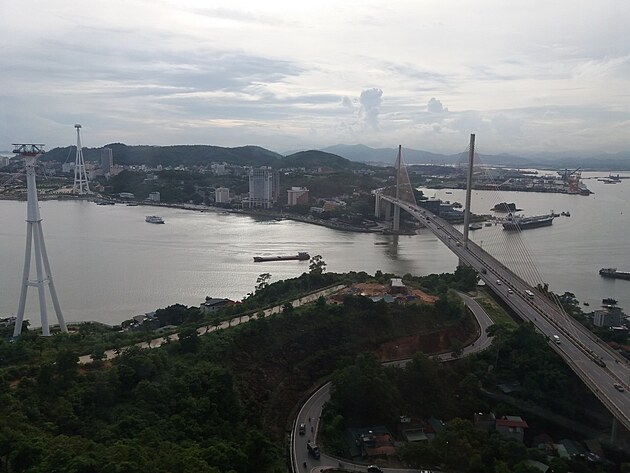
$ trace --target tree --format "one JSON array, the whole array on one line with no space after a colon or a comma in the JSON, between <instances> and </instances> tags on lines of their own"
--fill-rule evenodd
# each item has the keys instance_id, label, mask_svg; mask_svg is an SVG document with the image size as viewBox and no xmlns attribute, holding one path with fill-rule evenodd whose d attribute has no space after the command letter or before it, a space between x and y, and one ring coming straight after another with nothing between
<instances>
[{"instance_id":1,"label":"tree","mask_svg":"<svg viewBox=\"0 0 630 473\"><path fill-rule=\"evenodd\" d=\"M261 291L267 287L269 286L269 282L271 278L271 274L269 273L263 273L258 276L258 277L256 281L257 285L255 286L255 290L256 292Z\"/></svg>"},{"instance_id":2,"label":"tree","mask_svg":"<svg viewBox=\"0 0 630 473\"><path fill-rule=\"evenodd\" d=\"M200 345L200 341L198 335L197 329L194 327L186 327L180 331L179 336L179 342L181 351L185 353L194 353L198 351Z\"/></svg>"},{"instance_id":3,"label":"tree","mask_svg":"<svg viewBox=\"0 0 630 473\"><path fill-rule=\"evenodd\" d=\"M309 274L316 274L321 275L326 269L326 264L321 255L316 255L311 258L309 266Z\"/></svg>"}]
</instances>

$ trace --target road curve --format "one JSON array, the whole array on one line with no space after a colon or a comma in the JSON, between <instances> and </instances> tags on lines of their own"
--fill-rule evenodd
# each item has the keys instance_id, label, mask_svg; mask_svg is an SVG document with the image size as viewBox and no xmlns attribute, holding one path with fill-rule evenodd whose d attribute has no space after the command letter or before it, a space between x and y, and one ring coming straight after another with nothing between
<instances>
[{"instance_id":1,"label":"road curve","mask_svg":"<svg viewBox=\"0 0 630 473\"><path fill-rule=\"evenodd\" d=\"M315 391L305 402L300 409L293 424L290 444L292 464L292 472L297 473L303 472L314 473L337 467L342 467L346 470L365 472L366 466L342 460L323 454L317 460L308 455L306 445L308 441L316 441L321 413L323 406L330 398L330 391L331 383L328 382ZM481 351L489 347L493 338L487 336L486 329L494 323L485 311L471 296L457 292L473 314L480 328L479 337L472 343L464 348L462 356ZM411 469L400 469L388 468L383 470L387 473L418 473L423 470ZM434 358L444 362L455 359L451 352L436 355ZM406 359L384 363L388 365L402 366L412 360ZM303 423L306 427L304 436L299 434L299 426Z\"/></svg>"}]
</instances>

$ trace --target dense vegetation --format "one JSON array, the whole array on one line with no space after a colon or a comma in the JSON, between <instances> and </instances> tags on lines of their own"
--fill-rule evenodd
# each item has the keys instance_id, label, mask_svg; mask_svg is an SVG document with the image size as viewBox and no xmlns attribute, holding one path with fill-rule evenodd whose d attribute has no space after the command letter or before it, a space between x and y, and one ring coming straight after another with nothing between
<instances>
[{"instance_id":1,"label":"dense vegetation","mask_svg":"<svg viewBox=\"0 0 630 473\"><path fill-rule=\"evenodd\" d=\"M291 409L308 390L337 367L342 360L351 360L357 353L376 349L382 342L413 333L451 329L466 320L442 316L435 307L422 305L403 306L372 302L367 298L347 296L344 306L328 305L321 299L311 306L296 308L286 305L283 314L261 319L207 336L198 336L194 326L181 328L180 340L154 350L127 349L111 362L99 361L77 370L77 356L86 339L93 340L95 335L57 335L42 342L39 337L26 336L11 345L19 344L30 364L17 371L11 366L1 371L0 396L4 408L0 414L0 469L9 472L170 472L249 473L286 471L281 446ZM289 289L292 284L312 286L338 277L324 274L325 262L314 260L309 274L296 281L260 287L255 296L259 302L276 300L279 288ZM185 320L191 315L185 307L166 311ZM359 280L368 275L348 275Z\"/></svg>"},{"instance_id":2,"label":"dense vegetation","mask_svg":"<svg viewBox=\"0 0 630 473\"><path fill-rule=\"evenodd\" d=\"M328 449L340 455L346 454L346 447L341 434L344 428L384 425L396 433L400 414L416 419L426 419L432 416L446 421L446 428L429 443L409 443L398 452L404 463L416 468L433 467L445 470L478 473L536 472L525 460L549 461L543 453L493 432L475 429L472 420L475 413L493 410L498 414L524 415L533 424L545 427L545 416L553 414L571 419L582 419L598 402L547 345L546 340L529 325L523 325L510 332L500 329L491 349L455 363L440 363L419 353L405 367L385 367L372 354L363 354L334 373L332 397L323 414L324 421L323 438ZM584 460L558 459L550 461L554 472L582 472L609 471L605 464L594 465ZM509 405L494 397L497 382L519 382L522 388Z\"/></svg>"}]
</instances>

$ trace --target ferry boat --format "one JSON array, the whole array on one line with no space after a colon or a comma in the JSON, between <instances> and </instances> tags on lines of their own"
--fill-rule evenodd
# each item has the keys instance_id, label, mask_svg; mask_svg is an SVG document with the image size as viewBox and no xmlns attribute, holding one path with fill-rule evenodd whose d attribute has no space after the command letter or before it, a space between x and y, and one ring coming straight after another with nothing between
<instances>
[{"instance_id":1,"label":"ferry boat","mask_svg":"<svg viewBox=\"0 0 630 473\"><path fill-rule=\"evenodd\" d=\"M149 223L158 224L163 224L165 223L162 217L153 215L154 216L146 216L145 221Z\"/></svg>"},{"instance_id":2,"label":"ferry boat","mask_svg":"<svg viewBox=\"0 0 630 473\"><path fill-rule=\"evenodd\" d=\"M306 260L310 260L310 255L306 252L300 252L295 255L290 255L268 256L269 257L263 256L257 256L253 257L254 262L261 262L280 261L301 260L299 261Z\"/></svg>"}]
</instances>

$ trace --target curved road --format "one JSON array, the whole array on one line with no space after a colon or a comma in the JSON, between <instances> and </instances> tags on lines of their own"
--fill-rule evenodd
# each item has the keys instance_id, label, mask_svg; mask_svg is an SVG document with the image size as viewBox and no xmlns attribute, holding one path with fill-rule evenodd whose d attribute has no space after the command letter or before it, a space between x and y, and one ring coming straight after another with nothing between
<instances>
[{"instance_id":1,"label":"curved road","mask_svg":"<svg viewBox=\"0 0 630 473\"><path fill-rule=\"evenodd\" d=\"M366 472L366 466L345 461L323 454L317 460L308 454L306 444L310 441L316 442L320 418L323 406L330 398L330 391L331 383L329 382L319 388L303 405L299 411L294 423L291 436L291 444L292 466L295 473L301 472L314 473L341 466L346 470L353 471ZM492 337L488 337L486 330L493 322L482 307L471 297L462 293L458 293L465 303L469 307L476 319L480 328L480 335L473 343L464 348L462 356L484 350L492 344ZM385 473L417 473L428 470L383 468ZM451 352L433 356L443 362L455 359ZM403 366L412 360L406 359L384 363L388 365ZM299 435L299 426L302 422L307 427L304 435Z\"/></svg>"}]
</instances>

